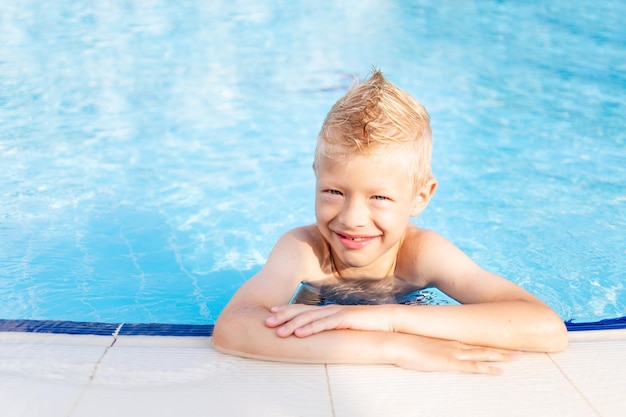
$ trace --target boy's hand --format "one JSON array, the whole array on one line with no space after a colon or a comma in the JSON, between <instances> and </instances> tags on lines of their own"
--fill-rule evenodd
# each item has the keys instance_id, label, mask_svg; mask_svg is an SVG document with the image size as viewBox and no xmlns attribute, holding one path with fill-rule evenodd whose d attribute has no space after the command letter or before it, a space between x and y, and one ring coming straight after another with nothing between
<instances>
[{"instance_id":1,"label":"boy's hand","mask_svg":"<svg viewBox=\"0 0 626 417\"><path fill-rule=\"evenodd\" d=\"M381 310L389 310L388 306L354 306L338 305L316 306L297 304L291 305L276 306L271 308L272 315L266 319L266 325L271 328L278 327L277 332L278 336L285 337L292 335L299 337L305 337L328 330L350 329L355 330L386 331L394 331L390 314L386 314Z\"/></svg>"},{"instance_id":2,"label":"boy's hand","mask_svg":"<svg viewBox=\"0 0 626 417\"><path fill-rule=\"evenodd\" d=\"M419 371L437 371L474 373L498 375L502 373L500 369L493 365L494 362L502 362L509 361L515 358L519 352L507 350L468 345L455 341L431 338L423 336L403 334L405 341L397 345L398 352L393 356L397 358L393 364L401 368Z\"/></svg>"},{"instance_id":3,"label":"boy's hand","mask_svg":"<svg viewBox=\"0 0 626 417\"><path fill-rule=\"evenodd\" d=\"M507 350L468 345L456 341L433 338L419 335L394 333L393 340L397 340L386 348L389 362L406 369L422 371L466 372L488 374L501 374L500 370L490 363L512 360L518 352ZM277 334L281 337L295 336L304 337L328 330L348 329L393 332L390 315L380 310L385 310L384 306L346 306L342 305L314 306L296 304L292 305L276 306L271 309L272 315L266 319L266 325L271 328L277 328Z\"/></svg>"}]
</instances>

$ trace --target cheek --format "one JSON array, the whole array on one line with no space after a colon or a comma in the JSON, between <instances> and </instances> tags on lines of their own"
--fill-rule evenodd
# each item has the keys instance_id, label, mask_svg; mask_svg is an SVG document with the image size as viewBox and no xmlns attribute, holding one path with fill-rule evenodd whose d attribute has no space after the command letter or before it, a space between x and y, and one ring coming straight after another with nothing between
<instances>
[{"instance_id":1,"label":"cheek","mask_svg":"<svg viewBox=\"0 0 626 417\"><path fill-rule=\"evenodd\" d=\"M333 216L341 209L341 205L342 201L340 197L324 194L316 196L315 203L315 212L317 217L329 217Z\"/></svg>"},{"instance_id":2,"label":"cheek","mask_svg":"<svg viewBox=\"0 0 626 417\"><path fill-rule=\"evenodd\" d=\"M409 216L409 214L404 210L388 210L386 211L381 211L376 218L380 228L388 229L390 232L396 230L399 232L397 233L404 232Z\"/></svg>"},{"instance_id":3,"label":"cheek","mask_svg":"<svg viewBox=\"0 0 626 417\"><path fill-rule=\"evenodd\" d=\"M315 215L318 222L329 219L332 216L331 212L332 212L331 208L332 206L325 202L323 198L318 198L315 202Z\"/></svg>"}]
</instances>

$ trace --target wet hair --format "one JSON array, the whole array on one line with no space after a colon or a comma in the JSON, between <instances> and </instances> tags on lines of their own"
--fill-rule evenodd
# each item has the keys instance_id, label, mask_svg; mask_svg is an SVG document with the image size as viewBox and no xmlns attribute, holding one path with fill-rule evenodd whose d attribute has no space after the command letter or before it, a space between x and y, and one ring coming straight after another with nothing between
<instances>
[{"instance_id":1,"label":"wet hair","mask_svg":"<svg viewBox=\"0 0 626 417\"><path fill-rule=\"evenodd\" d=\"M433 178L431 167L432 139L429 115L424 107L407 93L385 79L381 71L374 68L370 77L361 83L357 81L333 106L327 115L318 136L313 166L317 173L317 162L323 156L332 158L340 155L353 154L372 155L392 153L396 155L397 163L405 165L408 174L412 179L414 192L420 189Z\"/></svg>"}]
</instances>

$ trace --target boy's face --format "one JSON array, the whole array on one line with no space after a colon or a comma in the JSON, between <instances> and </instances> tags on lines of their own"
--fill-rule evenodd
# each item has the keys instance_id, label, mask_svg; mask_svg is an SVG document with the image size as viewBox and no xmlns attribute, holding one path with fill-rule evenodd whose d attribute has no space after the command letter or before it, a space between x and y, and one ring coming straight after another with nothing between
<instances>
[{"instance_id":1,"label":"boy's face","mask_svg":"<svg viewBox=\"0 0 626 417\"><path fill-rule=\"evenodd\" d=\"M334 261L339 269L354 268L354 276L365 277L388 273L390 262L395 262L398 248L411 216L417 215L428 204L428 197L425 202L423 195L413 193L412 181L402 164L395 163L394 155L346 155L337 156L333 158L321 157L317 164L317 172L315 208L318 228L331 247Z\"/></svg>"}]
</instances>

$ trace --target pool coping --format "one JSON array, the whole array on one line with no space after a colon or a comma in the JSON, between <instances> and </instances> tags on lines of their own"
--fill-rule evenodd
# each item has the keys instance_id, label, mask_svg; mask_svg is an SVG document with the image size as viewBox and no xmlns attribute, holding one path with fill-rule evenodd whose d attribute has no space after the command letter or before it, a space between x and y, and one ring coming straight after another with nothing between
<instances>
[{"instance_id":1,"label":"pool coping","mask_svg":"<svg viewBox=\"0 0 626 417\"><path fill-rule=\"evenodd\" d=\"M415 392L427 393L429 403L420 400L417 406L444 416L479 414L486 416L566 415L576 417L621 416L626 405L620 386L613 381L624 379L623 350L626 345L626 328L615 330L616 322L602 330L573 330L568 333L570 348L558 353L531 353L520 355L519 360L499 364L504 374L496 380L480 375L461 375L445 373L418 373L387 365L301 364L254 360L223 354L212 347L210 337L177 337L182 336L209 336L214 328L212 324L110 323L33 320L0 320L0 359L5 359L0 370L0 404L6 402L12 415L109 416L181 414L202 416L208 410L221 415L246 416L265 411L269 415L302 414L301 404L313 401L314 406L307 408L311 416L345 416L414 415ZM246 405L238 408L242 392L246 395ZM442 413L440 401L451 403ZM366 404L365 408L356 410L354 404Z\"/></svg>"},{"instance_id":2,"label":"pool coping","mask_svg":"<svg viewBox=\"0 0 626 417\"><path fill-rule=\"evenodd\" d=\"M205 337L212 336L214 324L178 324L156 323L117 323L87 322L52 320L12 319L0 319L0 332L19 332L65 334L98 335L131 336L169 336L192 337ZM591 322L578 323L569 321L564 322L569 332L580 332L614 330L626 330L626 316L617 318Z\"/></svg>"}]
</instances>

